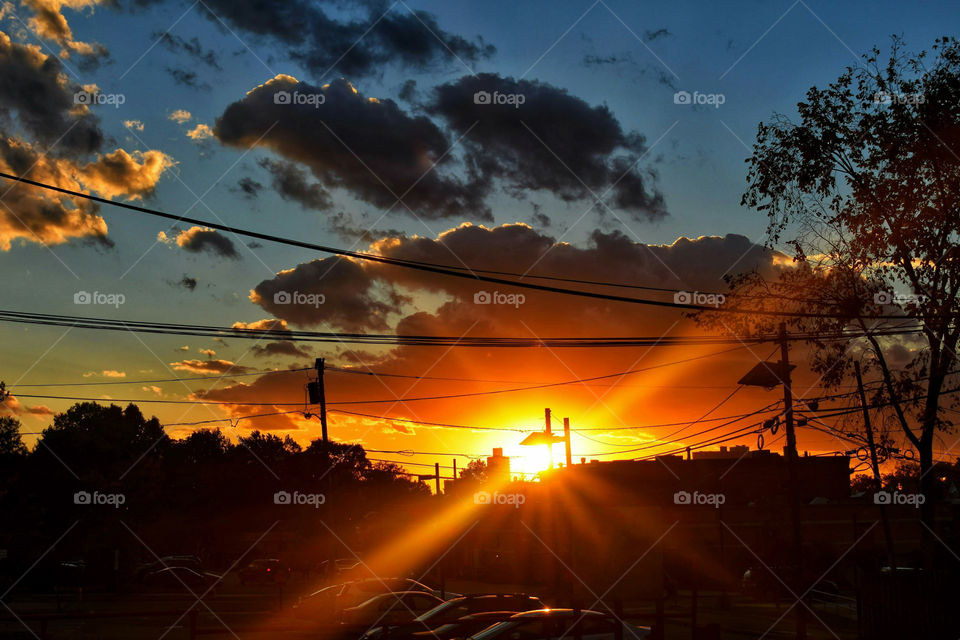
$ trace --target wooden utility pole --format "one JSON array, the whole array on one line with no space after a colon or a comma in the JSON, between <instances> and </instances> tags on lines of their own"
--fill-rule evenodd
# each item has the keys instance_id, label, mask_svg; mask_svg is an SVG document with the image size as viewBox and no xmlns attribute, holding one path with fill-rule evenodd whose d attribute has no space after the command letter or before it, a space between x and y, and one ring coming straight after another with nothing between
<instances>
[{"instance_id":1,"label":"wooden utility pole","mask_svg":"<svg viewBox=\"0 0 960 640\"><path fill-rule=\"evenodd\" d=\"M784 391L784 411L786 426L786 460L788 469L789 497L792 526L793 558L795 565L792 586L795 594L802 594L807 591L802 582L803 570L801 516L800 507L797 448L793 414L793 405L786 324L779 323L779 340L781 348L780 376ZM796 640L805 640L807 623L805 597L797 605L796 624Z\"/></svg>"},{"instance_id":2,"label":"wooden utility pole","mask_svg":"<svg viewBox=\"0 0 960 640\"><path fill-rule=\"evenodd\" d=\"M435 465L435 477L436 495L439 496L441 495L441 485L440 466L438 461Z\"/></svg>"},{"instance_id":3,"label":"wooden utility pole","mask_svg":"<svg viewBox=\"0 0 960 640\"><path fill-rule=\"evenodd\" d=\"M570 428L570 422L568 417L563 418L564 430L565 456L565 464L568 469L572 466L571 435Z\"/></svg>"},{"instance_id":4,"label":"wooden utility pole","mask_svg":"<svg viewBox=\"0 0 960 640\"><path fill-rule=\"evenodd\" d=\"M863 414L864 424L871 461L871 465L874 476L876 492L883 491L882 483L876 446L862 380L861 369L859 361L854 361L854 367L857 380L859 397ZM889 564L892 573L896 570L894 545L887 510L884 504L879 504L887 551Z\"/></svg>"},{"instance_id":5,"label":"wooden utility pole","mask_svg":"<svg viewBox=\"0 0 960 640\"><path fill-rule=\"evenodd\" d=\"M552 438L551 415L551 410L547 407L545 410L545 432L548 438L547 444L549 453L549 467L552 471L554 465L553 462L553 454L552 443L549 438Z\"/></svg>"},{"instance_id":6,"label":"wooden utility pole","mask_svg":"<svg viewBox=\"0 0 960 640\"><path fill-rule=\"evenodd\" d=\"M318 389L320 409L320 415L322 431L322 437L324 444L328 444L328 434L326 409L324 376L325 362L325 358L316 358L315 365L318 376Z\"/></svg>"}]
</instances>

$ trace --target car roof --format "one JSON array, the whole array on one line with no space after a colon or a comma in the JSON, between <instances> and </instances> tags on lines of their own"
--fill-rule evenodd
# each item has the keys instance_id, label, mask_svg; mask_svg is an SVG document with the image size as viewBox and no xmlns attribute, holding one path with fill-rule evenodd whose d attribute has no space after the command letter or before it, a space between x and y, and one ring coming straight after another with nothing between
<instances>
[{"instance_id":1,"label":"car roof","mask_svg":"<svg viewBox=\"0 0 960 640\"><path fill-rule=\"evenodd\" d=\"M496 618L505 620L514 616L518 612L512 611L488 611L486 612L480 612L466 615L458 619L458 621L467 621L484 620L490 618Z\"/></svg>"},{"instance_id":2,"label":"car roof","mask_svg":"<svg viewBox=\"0 0 960 640\"><path fill-rule=\"evenodd\" d=\"M557 609L546 608L513 614L510 619L523 619L553 617L571 617L575 615L587 617L606 617L606 614L597 611L589 610Z\"/></svg>"},{"instance_id":3,"label":"car roof","mask_svg":"<svg viewBox=\"0 0 960 640\"><path fill-rule=\"evenodd\" d=\"M540 599L536 596L520 593L489 593L485 594L473 594L460 596L451 600L457 602L471 600L496 599L521 599L538 600Z\"/></svg>"}]
</instances>

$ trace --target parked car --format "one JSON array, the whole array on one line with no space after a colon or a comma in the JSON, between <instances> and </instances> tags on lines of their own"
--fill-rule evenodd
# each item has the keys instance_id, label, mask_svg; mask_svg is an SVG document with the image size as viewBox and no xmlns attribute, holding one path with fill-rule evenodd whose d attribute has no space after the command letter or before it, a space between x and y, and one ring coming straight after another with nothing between
<instances>
[{"instance_id":1,"label":"parked car","mask_svg":"<svg viewBox=\"0 0 960 640\"><path fill-rule=\"evenodd\" d=\"M357 605L376 595L391 592L397 592L416 591L430 594L436 596L440 601L461 596L461 594L454 593L447 591L442 596L440 590L434 589L415 580L408 578L369 578L342 583L344 584L337 598L337 608L342 609Z\"/></svg>"},{"instance_id":2,"label":"parked car","mask_svg":"<svg viewBox=\"0 0 960 640\"><path fill-rule=\"evenodd\" d=\"M506 621L497 623L480 632L470 636L470 640L559 640L565 638L579 638L583 640L614 640L617 635L617 626L621 627L623 640L643 640L650 637L651 631L649 627L639 627L619 620L612 615L590 610L556 609L543 609L514 614Z\"/></svg>"},{"instance_id":3,"label":"parked car","mask_svg":"<svg viewBox=\"0 0 960 640\"><path fill-rule=\"evenodd\" d=\"M170 567L185 567L197 572L202 573L204 569L200 560L196 555L169 555L154 561L143 564L136 570L137 579L141 581L143 577L149 573Z\"/></svg>"},{"instance_id":4,"label":"parked car","mask_svg":"<svg viewBox=\"0 0 960 640\"><path fill-rule=\"evenodd\" d=\"M518 612L512 611L489 611L467 615L433 629L415 632L409 636L410 640L454 640L467 638L497 623L507 621Z\"/></svg>"},{"instance_id":5,"label":"parked car","mask_svg":"<svg viewBox=\"0 0 960 640\"><path fill-rule=\"evenodd\" d=\"M290 568L278 559L256 559L251 562L239 572L239 578L242 585L257 584L285 584L290 575Z\"/></svg>"},{"instance_id":6,"label":"parked car","mask_svg":"<svg viewBox=\"0 0 960 640\"><path fill-rule=\"evenodd\" d=\"M508 611L514 613L544 608L546 606L539 598L523 594L477 594L453 598L422 614L409 624L390 628L388 636L393 640L399 640L415 633L430 630L461 619L465 616L483 612ZM363 640L373 640L383 636L384 626L379 626L370 630L363 636Z\"/></svg>"},{"instance_id":7,"label":"parked car","mask_svg":"<svg viewBox=\"0 0 960 640\"><path fill-rule=\"evenodd\" d=\"M396 625L410 622L421 614L433 608L444 601L434 595L420 591L385 592L375 596L358 605L343 609L340 613L340 621L343 625L368 627L379 624Z\"/></svg>"},{"instance_id":8,"label":"parked car","mask_svg":"<svg viewBox=\"0 0 960 640\"><path fill-rule=\"evenodd\" d=\"M222 576L209 572L199 572L187 567L168 567L150 572L144 575L141 581L144 586L158 588L168 588L180 591L184 590L184 585L198 594L214 586L221 580Z\"/></svg>"}]
</instances>

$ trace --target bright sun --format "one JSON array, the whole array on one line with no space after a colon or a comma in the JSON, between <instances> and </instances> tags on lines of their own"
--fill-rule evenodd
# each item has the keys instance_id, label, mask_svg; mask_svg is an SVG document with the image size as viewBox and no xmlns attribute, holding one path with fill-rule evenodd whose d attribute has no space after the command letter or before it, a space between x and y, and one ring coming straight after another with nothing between
<instances>
[{"instance_id":1,"label":"bright sun","mask_svg":"<svg viewBox=\"0 0 960 640\"><path fill-rule=\"evenodd\" d=\"M511 447L505 447L504 455L510 456L511 475L524 474L526 480L533 480L536 474L549 468L550 464L550 456L547 446L525 446L515 445ZM555 466L563 462L563 447L559 445L554 445L553 460Z\"/></svg>"}]
</instances>

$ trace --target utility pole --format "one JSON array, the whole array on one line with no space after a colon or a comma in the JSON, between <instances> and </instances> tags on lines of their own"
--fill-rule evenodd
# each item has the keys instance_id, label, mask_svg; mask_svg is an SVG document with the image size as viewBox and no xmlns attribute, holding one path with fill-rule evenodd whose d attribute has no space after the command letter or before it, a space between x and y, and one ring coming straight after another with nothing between
<instances>
[{"instance_id":1,"label":"utility pole","mask_svg":"<svg viewBox=\"0 0 960 640\"><path fill-rule=\"evenodd\" d=\"M325 445L329 443L328 436L326 408L324 375L325 363L325 358L316 358L315 365L318 376L318 387L320 410L320 415L322 431L322 438Z\"/></svg>"},{"instance_id":2,"label":"utility pole","mask_svg":"<svg viewBox=\"0 0 960 640\"><path fill-rule=\"evenodd\" d=\"M802 583L803 568L801 518L800 507L798 473L797 467L798 461L796 437L794 426L793 405L786 323L779 323L779 340L781 348L780 376L784 391L784 409L787 443L786 452L789 486L789 498L793 533L793 558L795 565L793 587L795 593L802 593L806 591ZM806 640L806 598L802 598L797 608L796 623L796 640Z\"/></svg>"},{"instance_id":3,"label":"utility pole","mask_svg":"<svg viewBox=\"0 0 960 640\"><path fill-rule=\"evenodd\" d=\"M552 471L554 465L553 462L553 455L552 442L548 440L552 435L551 420L551 410L547 407L545 410L545 432L548 438L547 444L549 453L549 467Z\"/></svg>"},{"instance_id":4,"label":"utility pole","mask_svg":"<svg viewBox=\"0 0 960 640\"><path fill-rule=\"evenodd\" d=\"M571 435L570 424L568 416L563 419L564 429L565 455L565 464L568 469L572 466Z\"/></svg>"},{"instance_id":5,"label":"utility pole","mask_svg":"<svg viewBox=\"0 0 960 640\"><path fill-rule=\"evenodd\" d=\"M877 451L873 433L862 380L861 369L859 361L854 361L854 367L858 385L858 389L864 420L864 424L875 482L875 487L878 492L883 489L879 466ZM880 504L881 519L887 548L888 560L892 573L896 568L893 540L887 511L884 504Z\"/></svg>"},{"instance_id":6,"label":"utility pole","mask_svg":"<svg viewBox=\"0 0 960 640\"><path fill-rule=\"evenodd\" d=\"M435 477L436 495L439 496L441 495L441 486L440 467L439 462L435 462Z\"/></svg>"}]
</instances>

